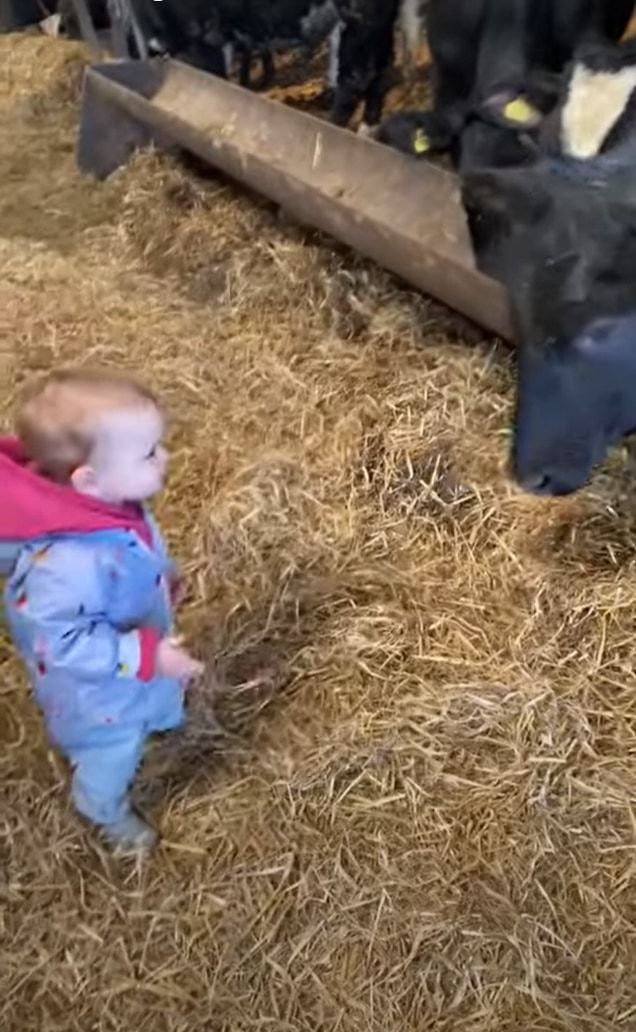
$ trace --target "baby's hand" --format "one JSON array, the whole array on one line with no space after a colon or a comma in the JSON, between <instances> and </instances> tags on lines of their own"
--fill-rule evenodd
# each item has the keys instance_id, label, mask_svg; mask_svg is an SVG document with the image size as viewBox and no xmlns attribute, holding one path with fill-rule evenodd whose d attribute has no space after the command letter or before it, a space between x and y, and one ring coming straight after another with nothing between
<instances>
[{"instance_id":1,"label":"baby's hand","mask_svg":"<svg viewBox=\"0 0 636 1032\"><path fill-rule=\"evenodd\" d=\"M187 593L187 585L181 576L175 573L171 578L169 584L170 597L173 607L178 608L185 600Z\"/></svg>"},{"instance_id":2,"label":"baby's hand","mask_svg":"<svg viewBox=\"0 0 636 1032\"><path fill-rule=\"evenodd\" d=\"M163 638L159 644L157 654L157 671L159 675L175 679L185 683L189 682L202 674L204 669L203 664L191 657L179 644L178 639L170 638Z\"/></svg>"}]
</instances>

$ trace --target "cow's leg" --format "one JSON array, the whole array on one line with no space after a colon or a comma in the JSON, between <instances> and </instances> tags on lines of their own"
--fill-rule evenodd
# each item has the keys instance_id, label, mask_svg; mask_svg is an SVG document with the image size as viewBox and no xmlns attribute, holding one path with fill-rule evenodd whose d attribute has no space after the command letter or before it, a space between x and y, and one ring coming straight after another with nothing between
<instances>
[{"instance_id":1,"label":"cow's leg","mask_svg":"<svg viewBox=\"0 0 636 1032\"><path fill-rule=\"evenodd\" d=\"M365 100L365 118L377 123L388 84L387 72L390 66L393 52L393 39L399 0L383 0L382 11L378 11L377 4L368 0L343 0L339 8L342 24L338 52L338 80L331 115L332 121L340 125L347 125L360 102Z\"/></svg>"},{"instance_id":2,"label":"cow's leg","mask_svg":"<svg viewBox=\"0 0 636 1032\"><path fill-rule=\"evenodd\" d=\"M339 22L332 31L329 38L329 54L327 76L327 87L334 91L338 83L339 75L340 45L342 33L342 26Z\"/></svg>"},{"instance_id":3,"label":"cow's leg","mask_svg":"<svg viewBox=\"0 0 636 1032\"><path fill-rule=\"evenodd\" d=\"M268 46L264 46L259 52L259 56L261 64L261 75L253 85L253 89L262 91L270 88L274 82L275 74L275 67L272 53Z\"/></svg>"},{"instance_id":4,"label":"cow's leg","mask_svg":"<svg viewBox=\"0 0 636 1032\"><path fill-rule=\"evenodd\" d=\"M359 37L362 31L358 23L350 20L342 25L338 46L338 78L330 118L337 125L346 126L351 119L363 96L366 84L365 79L365 59L361 59Z\"/></svg>"},{"instance_id":5,"label":"cow's leg","mask_svg":"<svg viewBox=\"0 0 636 1032\"><path fill-rule=\"evenodd\" d=\"M481 36L477 61L474 94L475 102L488 104L490 98L499 95L521 95L526 88L529 69L528 52L531 14L527 0L490 0L487 16Z\"/></svg>"},{"instance_id":6,"label":"cow's leg","mask_svg":"<svg viewBox=\"0 0 636 1032\"><path fill-rule=\"evenodd\" d=\"M427 15L427 35L432 57L432 71L434 122L431 127L431 134L441 141L446 138L450 139L459 133L466 119L477 75L477 57L484 18L486 14L487 0L430 0Z\"/></svg>"},{"instance_id":7,"label":"cow's leg","mask_svg":"<svg viewBox=\"0 0 636 1032\"><path fill-rule=\"evenodd\" d=\"M365 94L363 121L368 126L373 126L380 122L385 98L390 86L389 77L393 65L394 53L394 39L392 26L388 26L386 30L376 33L372 45L374 69L373 76Z\"/></svg>"},{"instance_id":8,"label":"cow's leg","mask_svg":"<svg viewBox=\"0 0 636 1032\"><path fill-rule=\"evenodd\" d=\"M469 111L477 70L477 56L486 0L430 0L427 15L428 40L432 57L433 111L404 111L387 118L376 134L377 140L415 157L422 157L430 153L450 150L464 127Z\"/></svg>"},{"instance_id":9,"label":"cow's leg","mask_svg":"<svg viewBox=\"0 0 636 1032\"><path fill-rule=\"evenodd\" d=\"M417 69L417 51L421 41L422 29L420 7L420 0L401 0L399 16L399 22L403 46L403 61L407 79L414 80Z\"/></svg>"},{"instance_id":10,"label":"cow's leg","mask_svg":"<svg viewBox=\"0 0 636 1032\"><path fill-rule=\"evenodd\" d=\"M252 49L241 42L239 50L239 84L245 88L251 89Z\"/></svg>"},{"instance_id":11,"label":"cow's leg","mask_svg":"<svg viewBox=\"0 0 636 1032\"><path fill-rule=\"evenodd\" d=\"M317 100L323 108L330 109L334 103L335 93L339 77L340 44L342 32L342 26L339 22L329 35L328 63L326 81L325 85Z\"/></svg>"},{"instance_id":12,"label":"cow's leg","mask_svg":"<svg viewBox=\"0 0 636 1032\"><path fill-rule=\"evenodd\" d=\"M232 43L225 43L222 48L223 58L226 78L230 78L232 74L234 63L234 47Z\"/></svg>"}]
</instances>

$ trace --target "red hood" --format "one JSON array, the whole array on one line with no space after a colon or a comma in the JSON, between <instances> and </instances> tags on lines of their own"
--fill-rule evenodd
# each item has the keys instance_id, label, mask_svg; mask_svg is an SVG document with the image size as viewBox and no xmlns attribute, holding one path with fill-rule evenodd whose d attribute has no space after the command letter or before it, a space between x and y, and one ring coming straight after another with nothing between
<instances>
[{"instance_id":1,"label":"red hood","mask_svg":"<svg viewBox=\"0 0 636 1032\"><path fill-rule=\"evenodd\" d=\"M112 529L127 529L135 531L145 542L150 543L151 536L141 508L135 505L112 506L46 479L31 469L20 442L15 438L0 438L0 540L25 541L54 534L79 533Z\"/></svg>"}]
</instances>

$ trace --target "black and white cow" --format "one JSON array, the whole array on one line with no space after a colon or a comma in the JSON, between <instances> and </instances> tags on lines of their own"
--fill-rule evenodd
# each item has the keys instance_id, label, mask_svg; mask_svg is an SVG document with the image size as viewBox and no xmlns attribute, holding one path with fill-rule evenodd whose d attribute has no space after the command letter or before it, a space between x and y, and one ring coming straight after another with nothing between
<instances>
[{"instance_id":1,"label":"black and white cow","mask_svg":"<svg viewBox=\"0 0 636 1032\"><path fill-rule=\"evenodd\" d=\"M179 5L157 0L131 0L146 38L157 47L216 74L226 74L228 48L237 49L242 58L242 80L247 81L249 61L254 52L263 58L265 80L270 79L272 70L271 51L281 47L300 45L312 48L332 31L336 35L337 59L333 61L334 95L330 118L337 124L346 125L361 102L364 106L363 120L370 125L379 122L393 60L395 27L401 0L180 0Z\"/></svg>"},{"instance_id":2,"label":"black and white cow","mask_svg":"<svg viewBox=\"0 0 636 1032\"><path fill-rule=\"evenodd\" d=\"M526 490L547 495L567 494L583 486L609 448L636 430L636 43L592 45L583 48L567 72L546 152L529 168L473 171L463 177L463 197L479 266L503 282L509 290L518 337L517 411L514 434L513 465L515 478Z\"/></svg>"},{"instance_id":3,"label":"black and white cow","mask_svg":"<svg viewBox=\"0 0 636 1032\"><path fill-rule=\"evenodd\" d=\"M634 8L634 0L429 0L427 11L427 30L433 65L434 103L433 112L404 112L388 118L378 131L379 140L415 156L449 149L459 169L480 166L517 164L533 161L537 155L537 135L542 119L556 103L562 72L578 46L587 40L607 39L616 40L622 36Z\"/></svg>"}]
</instances>

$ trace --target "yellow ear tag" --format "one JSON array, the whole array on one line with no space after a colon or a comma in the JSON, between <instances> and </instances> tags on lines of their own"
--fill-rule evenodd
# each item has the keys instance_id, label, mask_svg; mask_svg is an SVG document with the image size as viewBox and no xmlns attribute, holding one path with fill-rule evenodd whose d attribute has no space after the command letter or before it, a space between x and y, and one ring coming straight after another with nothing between
<instances>
[{"instance_id":1,"label":"yellow ear tag","mask_svg":"<svg viewBox=\"0 0 636 1032\"><path fill-rule=\"evenodd\" d=\"M532 121L537 117L538 113L526 100L521 97L517 97L505 105L503 109L504 116L509 120L516 123L525 124Z\"/></svg>"},{"instance_id":2,"label":"yellow ear tag","mask_svg":"<svg viewBox=\"0 0 636 1032\"><path fill-rule=\"evenodd\" d=\"M421 154L427 152L430 148L430 139L421 128L417 128L412 135L412 145L414 153Z\"/></svg>"}]
</instances>

